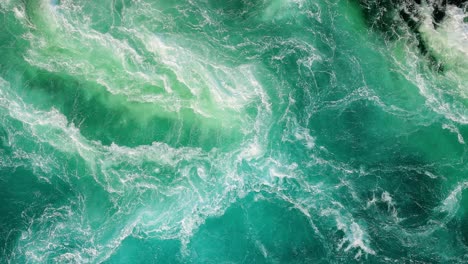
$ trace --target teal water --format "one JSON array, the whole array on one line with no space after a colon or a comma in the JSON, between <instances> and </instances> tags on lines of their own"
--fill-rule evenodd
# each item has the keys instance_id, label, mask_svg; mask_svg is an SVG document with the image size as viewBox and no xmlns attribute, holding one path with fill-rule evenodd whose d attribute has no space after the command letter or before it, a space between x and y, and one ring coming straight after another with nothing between
<instances>
[{"instance_id":1,"label":"teal water","mask_svg":"<svg viewBox=\"0 0 468 264\"><path fill-rule=\"evenodd\" d=\"M306 0L163 0L159 1L141 0L0 0L0 263L466 263L468 259L468 18L466 6L447 5L445 18L435 26L432 16L432 1L415 4L419 23L411 26L398 11L405 8L404 1Z\"/></svg>"}]
</instances>

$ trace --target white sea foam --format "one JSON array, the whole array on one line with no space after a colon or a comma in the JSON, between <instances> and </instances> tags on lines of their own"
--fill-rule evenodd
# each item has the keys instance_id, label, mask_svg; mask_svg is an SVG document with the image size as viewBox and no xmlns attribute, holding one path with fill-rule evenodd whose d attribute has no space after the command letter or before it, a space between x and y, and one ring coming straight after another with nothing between
<instances>
[{"instance_id":1,"label":"white sea foam","mask_svg":"<svg viewBox=\"0 0 468 264\"><path fill-rule=\"evenodd\" d=\"M440 206L435 209L439 211L448 213L448 215L447 219L452 219L457 212L459 208L462 196L464 190L468 188L468 182L463 182L459 184L458 184L454 190L450 192L450 194L445 198Z\"/></svg>"},{"instance_id":2,"label":"white sea foam","mask_svg":"<svg viewBox=\"0 0 468 264\"><path fill-rule=\"evenodd\" d=\"M430 48L435 54L443 60L447 68L455 71L459 71L462 75L468 76L468 45L465 44L468 42L468 24L464 22L465 15L463 9L452 5L447 5L445 12L445 19L441 22L437 28L434 28L431 15L433 8L429 6L422 5L423 22L420 27L422 34ZM468 97L468 90L464 90L465 97Z\"/></svg>"},{"instance_id":3,"label":"white sea foam","mask_svg":"<svg viewBox=\"0 0 468 264\"><path fill-rule=\"evenodd\" d=\"M392 196L387 191L383 191L381 195L381 201L387 204L387 210L389 213L390 211L392 215L397 221L399 220L398 215L398 213L395 202L393 200Z\"/></svg>"}]
</instances>

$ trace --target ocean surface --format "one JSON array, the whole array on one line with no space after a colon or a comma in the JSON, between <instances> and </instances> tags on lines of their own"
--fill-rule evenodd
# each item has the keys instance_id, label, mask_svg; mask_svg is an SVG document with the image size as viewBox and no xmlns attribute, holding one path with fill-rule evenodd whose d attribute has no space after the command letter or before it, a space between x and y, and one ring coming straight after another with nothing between
<instances>
[{"instance_id":1,"label":"ocean surface","mask_svg":"<svg viewBox=\"0 0 468 264\"><path fill-rule=\"evenodd\" d=\"M468 263L468 2L457 0L223 0L0 0L0 263L420 263Z\"/></svg>"}]
</instances>

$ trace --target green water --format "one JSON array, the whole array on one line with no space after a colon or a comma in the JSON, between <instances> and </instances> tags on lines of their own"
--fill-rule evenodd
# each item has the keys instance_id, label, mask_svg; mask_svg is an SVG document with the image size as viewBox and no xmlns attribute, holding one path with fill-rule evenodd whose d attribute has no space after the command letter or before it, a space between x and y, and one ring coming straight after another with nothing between
<instances>
[{"instance_id":1,"label":"green water","mask_svg":"<svg viewBox=\"0 0 468 264\"><path fill-rule=\"evenodd\" d=\"M170 0L101 0L0 0L0 263L462 263L468 262L468 27L461 9L453 7L440 27L434 28L428 15L419 26L419 38L392 9L382 3L366 10L361 2L349 0ZM428 53L419 51L419 42L424 40ZM429 14L429 6L421 6L421 14ZM391 18L390 26L376 25ZM444 68L434 69L435 61Z\"/></svg>"}]
</instances>

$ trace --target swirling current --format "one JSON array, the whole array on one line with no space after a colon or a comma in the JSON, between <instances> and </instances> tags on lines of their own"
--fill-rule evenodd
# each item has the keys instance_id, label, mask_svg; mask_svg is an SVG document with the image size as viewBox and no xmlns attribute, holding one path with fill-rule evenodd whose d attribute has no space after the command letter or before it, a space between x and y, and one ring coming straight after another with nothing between
<instances>
[{"instance_id":1,"label":"swirling current","mask_svg":"<svg viewBox=\"0 0 468 264\"><path fill-rule=\"evenodd\" d=\"M467 1L333 0L0 0L0 263L468 263L468 36L468 8Z\"/></svg>"}]
</instances>

